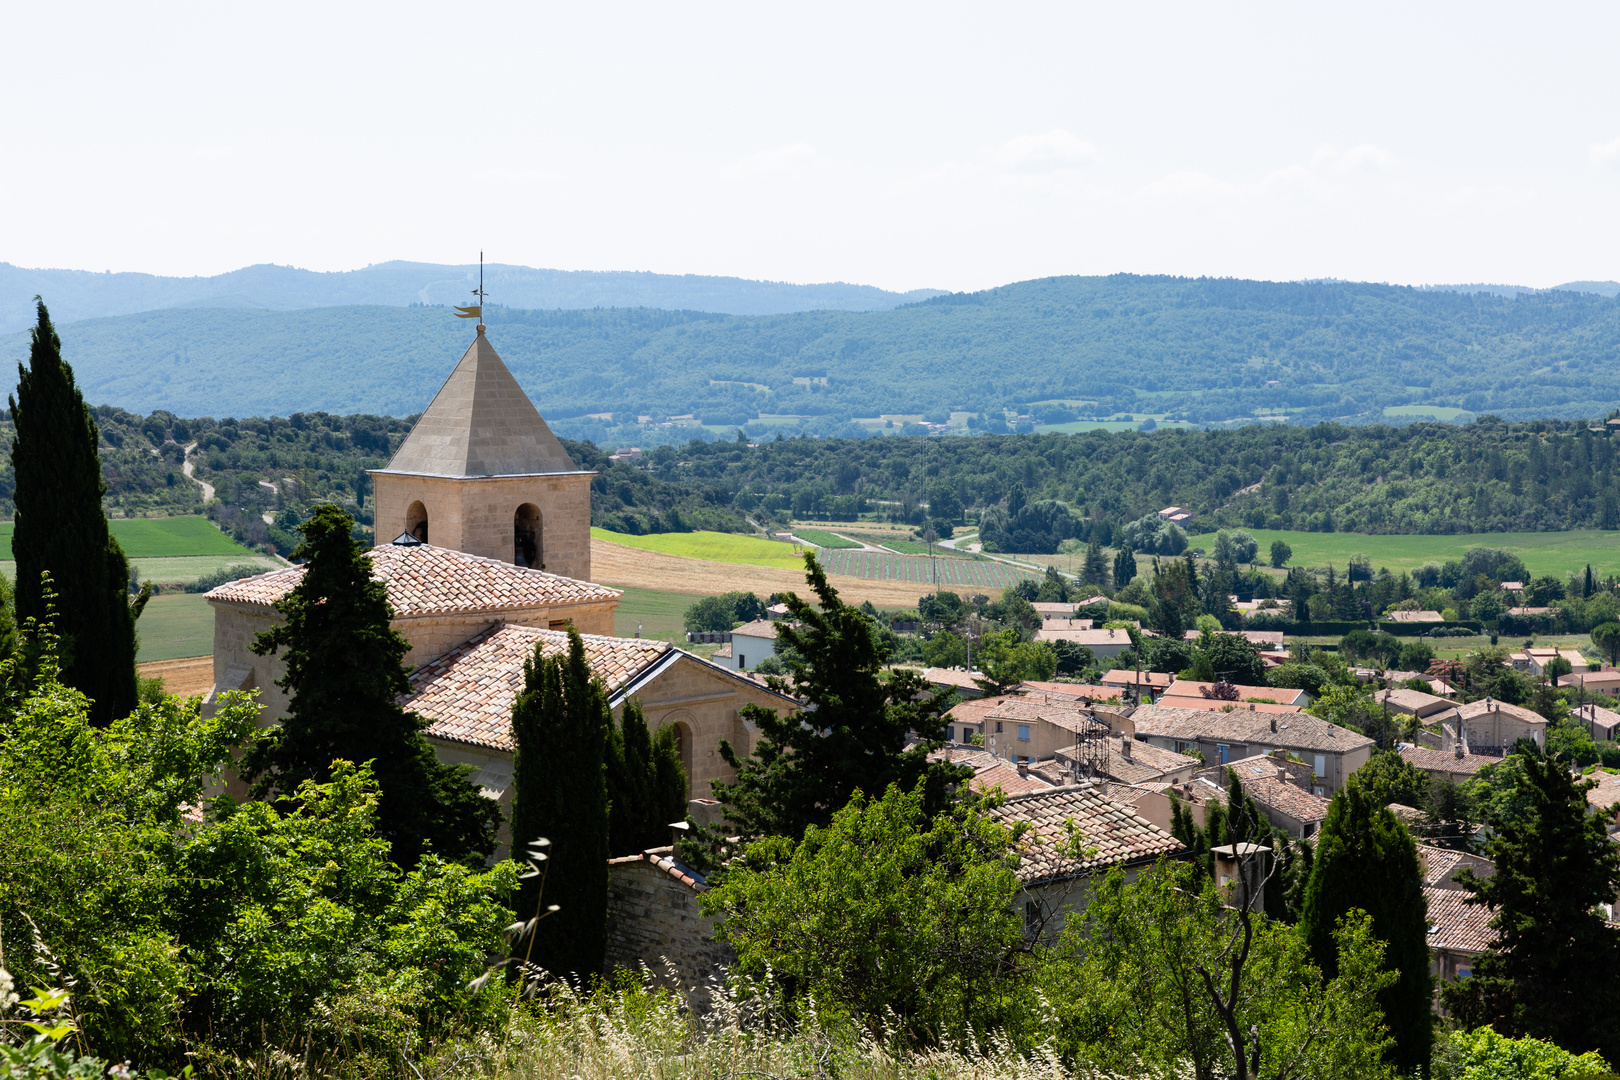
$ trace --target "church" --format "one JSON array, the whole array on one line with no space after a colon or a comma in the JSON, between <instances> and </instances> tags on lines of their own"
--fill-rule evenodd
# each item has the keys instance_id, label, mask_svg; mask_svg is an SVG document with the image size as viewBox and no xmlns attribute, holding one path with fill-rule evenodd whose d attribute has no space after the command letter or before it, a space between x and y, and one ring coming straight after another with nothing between
<instances>
[{"instance_id":1,"label":"church","mask_svg":"<svg viewBox=\"0 0 1620 1080\"><path fill-rule=\"evenodd\" d=\"M747 703L792 712L799 702L664 642L612 636L621 591L591 582L590 520L592 472L579 469L495 351L481 322L476 337L388 465L372 472L376 545L370 554L374 576L386 584L395 628L410 643L411 691L401 703L429 721L425 734L442 760L472 765L474 781L509 814L512 767L511 705L523 686L525 661L538 645L547 656L564 652L570 624L582 634L591 666L606 686L616 717L630 698L639 700L651 729L674 725L692 797L708 797L712 780L733 778L717 749L725 738L743 755L752 751L756 731L739 713ZM289 699L276 683L286 673L282 659L252 653L253 639L280 619L273 606L301 582L304 568L292 567L224 584L206 595L214 614L214 684L204 708L228 691L258 689L265 725L285 717Z\"/></svg>"}]
</instances>

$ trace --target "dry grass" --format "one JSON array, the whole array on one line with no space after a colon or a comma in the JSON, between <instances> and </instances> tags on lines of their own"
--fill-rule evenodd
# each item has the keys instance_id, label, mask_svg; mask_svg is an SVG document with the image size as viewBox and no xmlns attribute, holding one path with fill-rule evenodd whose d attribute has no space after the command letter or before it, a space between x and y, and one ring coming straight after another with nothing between
<instances>
[{"instance_id":1,"label":"dry grass","mask_svg":"<svg viewBox=\"0 0 1620 1080\"><path fill-rule=\"evenodd\" d=\"M793 591L805 596L807 590L801 570L712 562L639 549L592 539L592 579L606 585L716 596L734 590L747 590L766 597L769 593ZM845 602L857 604L869 600L876 606L887 608L914 608L927 587L914 583L876 580L837 575L829 577ZM1001 590L976 589L996 600Z\"/></svg>"},{"instance_id":2,"label":"dry grass","mask_svg":"<svg viewBox=\"0 0 1620 1080\"><path fill-rule=\"evenodd\" d=\"M156 661L137 665L138 674L144 678L158 677L163 680L166 692L182 697L207 695L213 684L213 656L203 656L180 659Z\"/></svg>"}]
</instances>

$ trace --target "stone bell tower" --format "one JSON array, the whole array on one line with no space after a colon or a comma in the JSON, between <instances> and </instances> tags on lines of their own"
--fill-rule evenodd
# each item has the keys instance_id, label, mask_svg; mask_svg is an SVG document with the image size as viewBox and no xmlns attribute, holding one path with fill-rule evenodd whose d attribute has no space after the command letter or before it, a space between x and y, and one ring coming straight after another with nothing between
<instances>
[{"instance_id":1,"label":"stone bell tower","mask_svg":"<svg viewBox=\"0 0 1620 1080\"><path fill-rule=\"evenodd\" d=\"M590 578L590 481L595 474L578 468L492 347L480 322L473 342L385 469L372 471L376 540L383 544L406 532L430 544L586 581Z\"/></svg>"}]
</instances>

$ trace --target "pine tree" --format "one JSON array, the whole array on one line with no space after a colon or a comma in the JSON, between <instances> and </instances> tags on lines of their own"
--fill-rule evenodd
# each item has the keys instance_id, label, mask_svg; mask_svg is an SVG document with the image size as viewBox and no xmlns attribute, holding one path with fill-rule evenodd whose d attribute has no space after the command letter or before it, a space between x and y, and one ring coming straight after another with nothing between
<instances>
[{"instance_id":1,"label":"pine tree","mask_svg":"<svg viewBox=\"0 0 1620 1080\"><path fill-rule=\"evenodd\" d=\"M351 533L353 520L335 506L324 505L300 529L304 537L293 556L306 564L299 586L275 605L285 622L255 639L255 653L283 653L287 675L276 684L289 692L290 706L282 725L244 755L243 776L254 781L258 797L290 794L303 780L329 781L332 761L370 762L379 788L378 833L390 841L396 864L413 867L428 849L442 858L480 867L494 849L499 809L467 781L468 766L441 763L421 733L426 721L397 704L397 697L411 689L402 662L410 644L391 627L386 585L372 576L370 559Z\"/></svg>"},{"instance_id":2,"label":"pine tree","mask_svg":"<svg viewBox=\"0 0 1620 1080\"><path fill-rule=\"evenodd\" d=\"M1113 563L1113 587L1117 589L1122 588L1137 576L1137 569L1134 552L1130 544L1126 541L1121 547Z\"/></svg>"},{"instance_id":3,"label":"pine tree","mask_svg":"<svg viewBox=\"0 0 1620 1080\"><path fill-rule=\"evenodd\" d=\"M605 959L607 876L610 807L607 780L608 743L613 722L605 686L591 672L579 632L570 628L568 654L546 658L538 646L525 667L525 688L513 704L514 788L511 829L513 851L520 851L541 836L551 840L543 901L560 909L537 924L532 943L527 936L515 943L514 956L527 957L550 973L586 977L601 971ZM540 881L527 879L514 908L520 921L534 917Z\"/></svg>"},{"instance_id":4,"label":"pine tree","mask_svg":"<svg viewBox=\"0 0 1620 1080\"><path fill-rule=\"evenodd\" d=\"M1613 814L1592 813L1584 795L1596 782L1574 780L1565 761L1528 752L1518 755L1512 813L1491 812L1488 822L1493 834L1486 850L1496 869L1484 880L1466 872L1458 877L1475 902L1490 906L1496 942L1475 964L1473 978L1441 987L1446 1007L1467 1027L1489 1024L1503 1035L1545 1038L1576 1054L1597 1048L1609 1061L1620 1059L1620 1033L1612 1021L1620 994L1620 943L1599 905L1611 902L1620 890L1620 852L1605 835Z\"/></svg>"},{"instance_id":5,"label":"pine tree","mask_svg":"<svg viewBox=\"0 0 1620 1080\"><path fill-rule=\"evenodd\" d=\"M779 624L778 639L786 653L793 692L815 711L783 715L756 705L745 706L743 716L761 732L752 755L743 759L726 740L720 743L721 756L738 772L735 783L712 785L729 821L748 835L801 837L808 825L826 825L858 789L877 799L895 782L909 792L925 777L927 812L936 813L948 803L953 786L969 776L964 767L927 759L930 751L943 743L945 712L954 695L937 692L913 670L884 671L890 654L869 617L841 601L812 553L805 554L807 582L820 603L815 606L790 592L782 597L795 622ZM787 682L772 677L773 685L786 688Z\"/></svg>"},{"instance_id":6,"label":"pine tree","mask_svg":"<svg viewBox=\"0 0 1620 1080\"><path fill-rule=\"evenodd\" d=\"M29 366L19 368L17 392L8 402L17 433L12 446L16 510L12 546L16 567L16 612L18 621L45 617L41 575L49 571L56 594L56 632L60 640L61 680L91 698L91 721L102 726L131 712L137 703L135 619L139 613L128 598L129 572L127 560L109 530L101 501L104 491L99 454L99 429L61 354L60 342L43 302L36 297L37 323L32 332Z\"/></svg>"},{"instance_id":7,"label":"pine tree","mask_svg":"<svg viewBox=\"0 0 1620 1080\"><path fill-rule=\"evenodd\" d=\"M1352 776L1335 795L1317 837L1314 862L1300 918L1300 929L1314 960L1328 979L1337 977L1339 960L1333 934L1342 916L1355 907L1371 915L1373 936L1385 943L1385 967L1398 973L1397 981L1379 994L1384 1018L1395 1041L1389 1053L1391 1064L1403 1074L1428 1073L1432 1041L1430 956L1427 941L1427 907L1415 844L1403 824Z\"/></svg>"},{"instance_id":8,"label":"pine tree","mask_svg":"<svg viewBox=\"0 0 1620 1080\"><path fill-rule=\"evenodd\" d=\"M610 801L609 833L611 854L616 857L633 854L670 843L670 825L685 818L687 781L681 764L673 726L666 725L655 734L649 732L639 701L633 698L625 702L619 724L612 729L607 750L607 778Z\"/></svg>"}]
</instances>

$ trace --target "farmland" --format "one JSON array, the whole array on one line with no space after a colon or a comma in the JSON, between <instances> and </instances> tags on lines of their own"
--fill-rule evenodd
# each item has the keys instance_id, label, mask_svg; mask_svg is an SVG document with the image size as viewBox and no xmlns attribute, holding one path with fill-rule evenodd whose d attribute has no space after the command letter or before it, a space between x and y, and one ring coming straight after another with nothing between
<instances>
[{"instance_id":1,"label":"farmland","mask_svg":"<svg viewBox=\"0 0 1620 1080\"><path fill-rule=\"evenodd\" d=\"M862 578L914 583L928 587L937 584L942 587L1005 588L1019 580L1038 576L1032 571L995 560L975 560L956 558L931 558L919 555L890 555L872 552L835 550L821 554L820 558L828 573Z\"/></svg>"},{"instance_id":2,"label":"farmland","mask_svg":"<svg viewBox=\"0 0 1620 1080\"><path fill-rule=\"evenodd\" d=\"M205 518L198 516L114 519L109 522L110 530L130 559L194 556L239 556L250 559L255 558L256 553L236 543ZM0 526L0 559L10 560L14 525L4 521Z\"/></svg>"},{"instance_id":3,"label":"farmland","mask_svg":"<svg viewBox=\"0 0 1620 1080\"><path fill-rule=\"evenodd\" d=\"M789 544L751 536L701 531L686 533L657 533L638 535L618 533L595 527L591 530L592 539L678 557L738 565L798 569L802 567L802 559Z\"/></svg>"},{"instance_id":4,"label":"farmland","mask_svg":"<svg viewBox=\"0 0 1620 1080\"><path fill-rule=\"evenodd\" d=\"M213 612L201 594L174 593L157 595L150 599L137 624L139 639L138 662L147 662L208 655L213 651Z\"/></svg>"},{"instance_id":5,"label":"farmland","mask_svg":"<svg viewBox=\"0 0 1620 1080\"><path fill-rule=\"evenodd\" d=\"M1375 569L1385 567L1396 573L1460 558L1471 547L1491 547L1507 550L1519 556L1533 575L1566 576L1590 564L1600 577L1620 572L1620 532L1596 530L1524 533L1480 533L1441 535L1373 535L1255 529L1250 531L1259 542L1260 559L1264 560L1272 542L1281 539L1293 549L1291 565L1306 567L1345 566L1352 555L1365 555ZM1209 549L1214 536L1191 536L1192 544Z\"/></svg>"},{"instance_id":6,"label":"farmland","mask_svg":"<svg viewBox=\"0 0 1620 1080\"><path fill-rule=\"evenodd\" d=\"M860 548L860 544L828 531L822 529L806 528L794 528L793 535L822 549L853 549Z\"/></svg>"}]
</instances>

